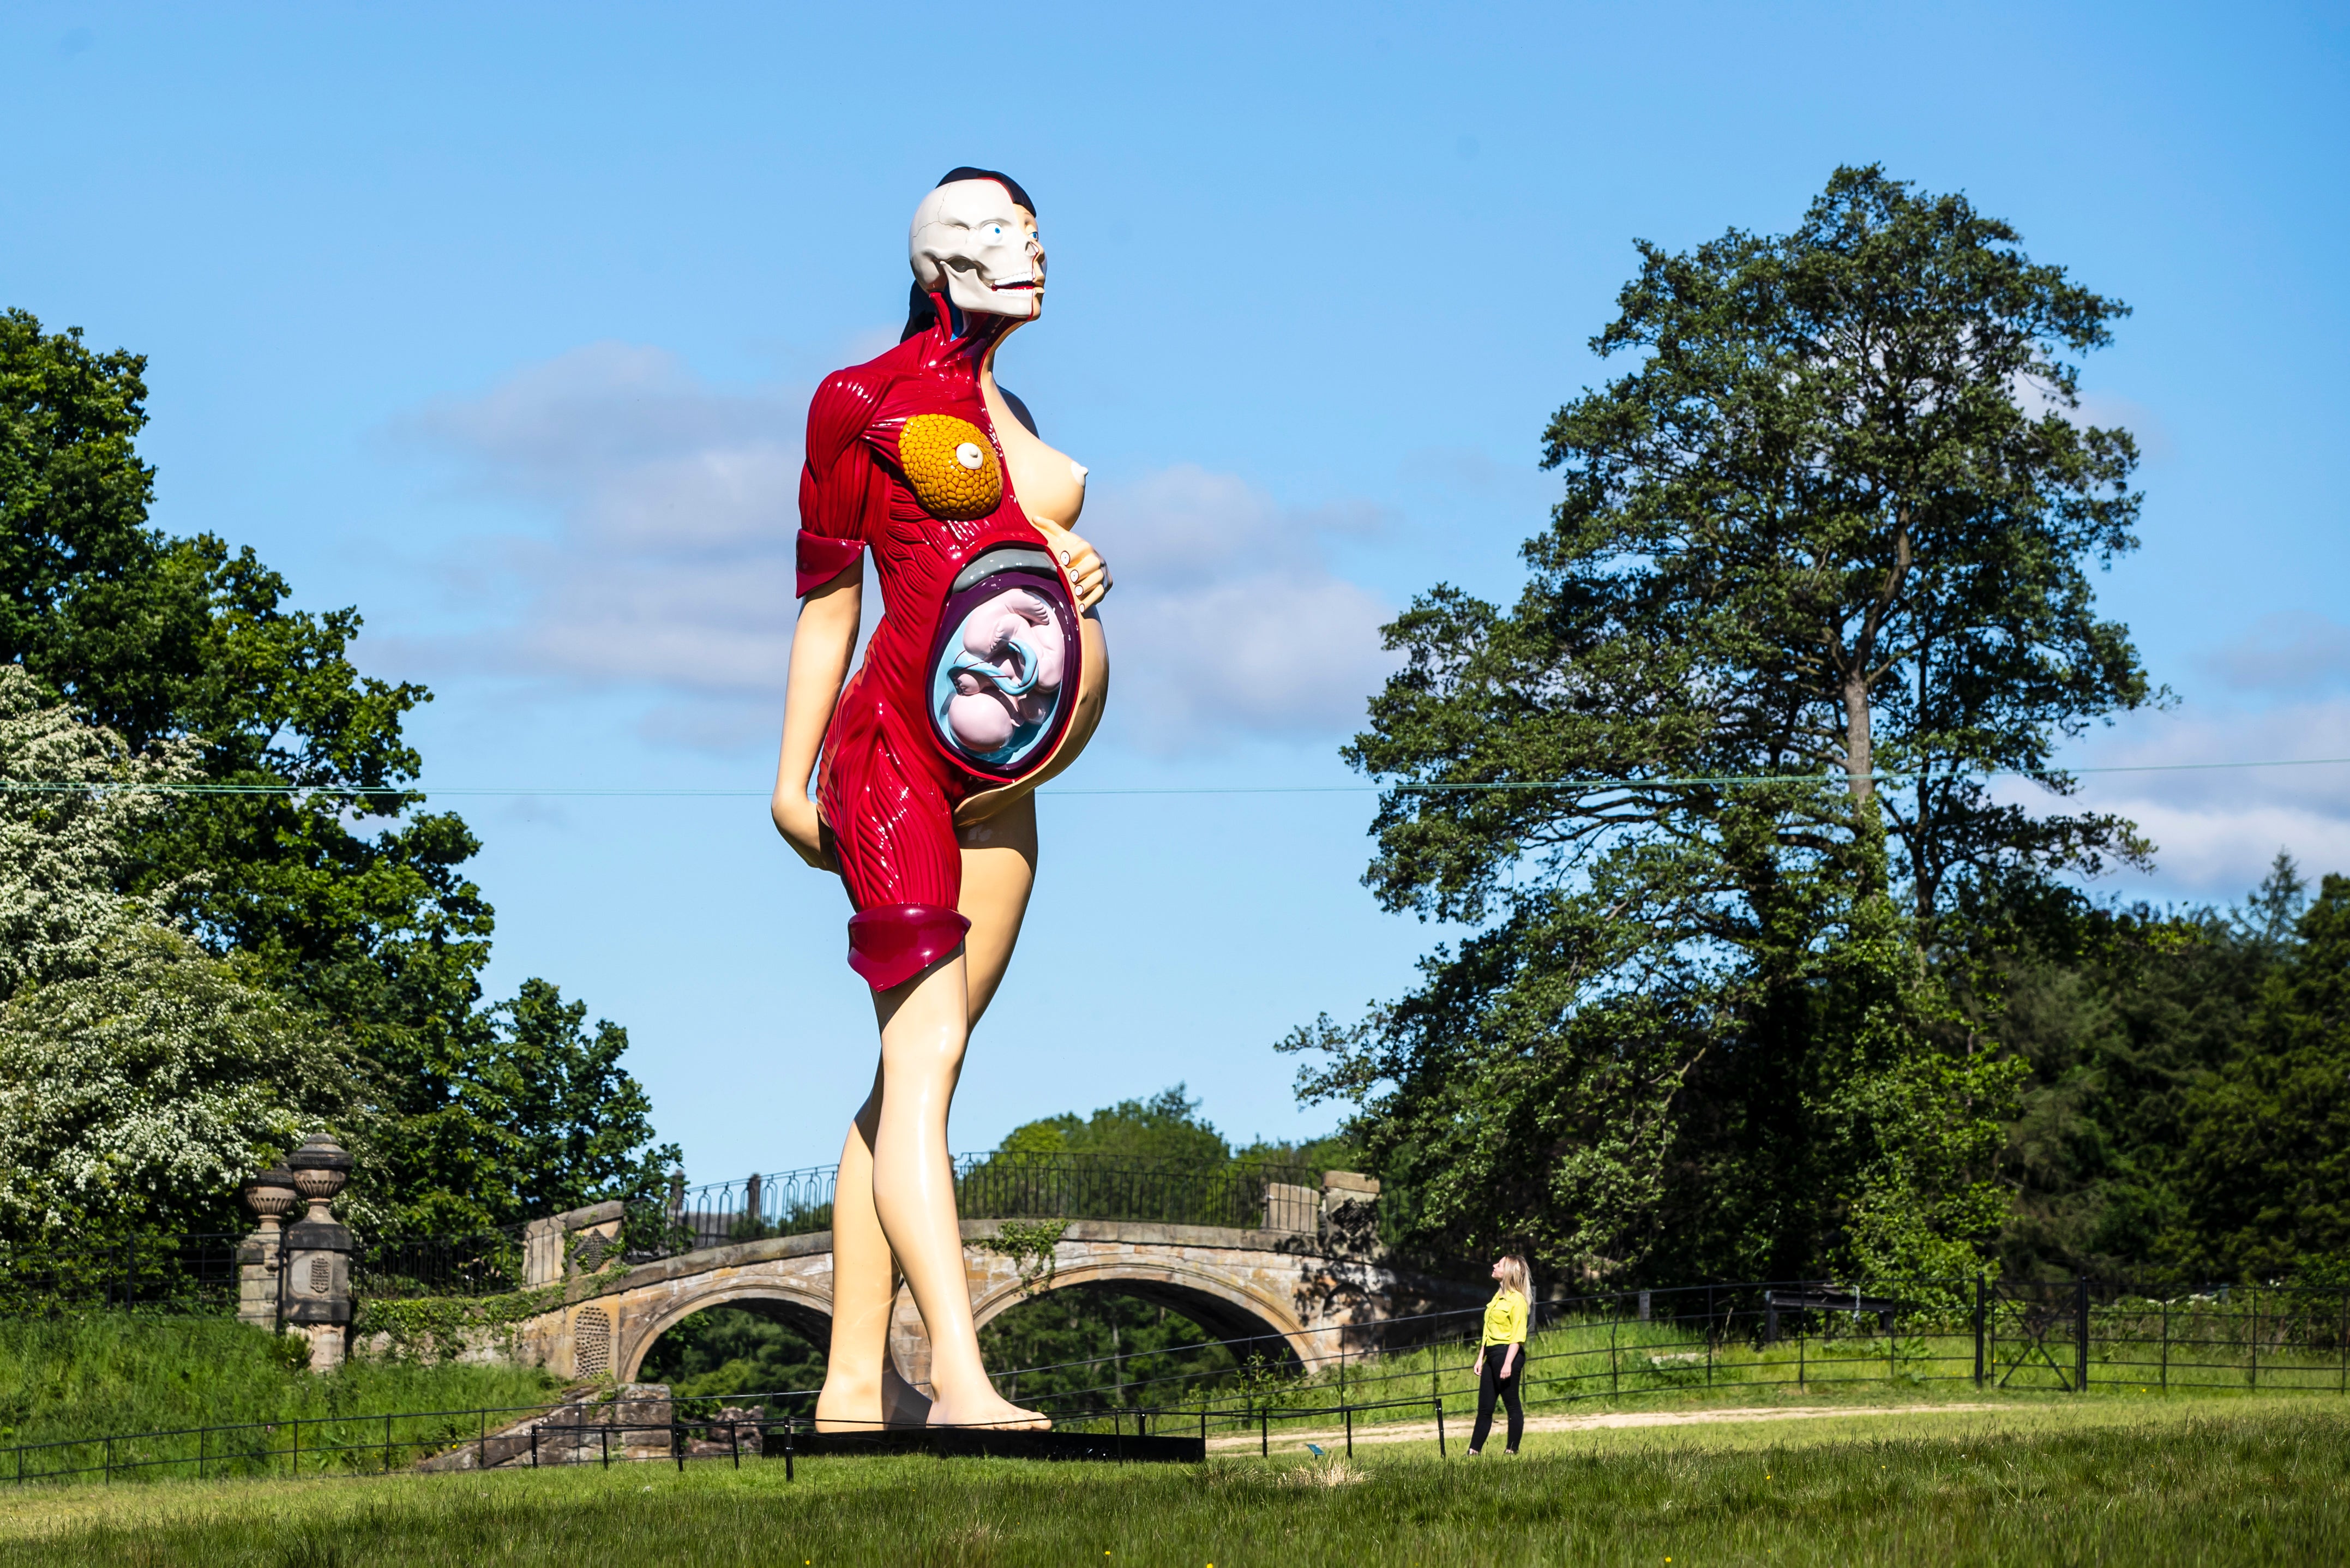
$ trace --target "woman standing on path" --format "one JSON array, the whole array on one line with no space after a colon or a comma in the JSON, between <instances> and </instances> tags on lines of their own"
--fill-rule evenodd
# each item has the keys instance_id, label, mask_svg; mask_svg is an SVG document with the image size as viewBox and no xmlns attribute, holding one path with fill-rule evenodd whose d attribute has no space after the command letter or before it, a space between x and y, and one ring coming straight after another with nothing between
<instances>
[{"instance_id":1,"label":"woman standing on path","mask_svg":"<svg viewBox=\"0 0 2350 1568\"><path fill-rule=\"evenodd\" d=\"M1496 1293L1485 1310L1479 1362L1480 1375L1477 1413L1468 1453L1474 1458L1482 1451L1491 1429L1497 1392L1507 1412L1505 1453L1516 1455L1523 1434L1523 1418L1519 1388L1530 1318L1530 1275L1523 1258L1511 1253L1493 1263L1491 1275L1498 1282Z\"/></svg>"}]
</instances>

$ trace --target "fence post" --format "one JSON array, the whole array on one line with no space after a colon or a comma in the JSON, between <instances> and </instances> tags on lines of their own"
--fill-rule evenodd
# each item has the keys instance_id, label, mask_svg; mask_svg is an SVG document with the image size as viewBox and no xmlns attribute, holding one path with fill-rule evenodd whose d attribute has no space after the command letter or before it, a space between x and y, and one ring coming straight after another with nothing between
<instances>
[{"instance_id":1,"label":"fence post","mask_svg":"<svg viewBox=\"0 0 2350 1568\"><path fill-rule=\"evenodd\" d=\"M1710 1283L1707 1288L1707 1343L1706 1386L1711 1388L1715 1348L1714 1303L1714 1288Z\"/></svg>"},{"instance_id":2,"label":"fence post","mask_svg":"<svg viewBox=\"0 0 2350 1568\"><path fill-rule=\"evenodd\" d=\"M1269 1457L1269 1407L1260 1403L1259 1409L1261 1430L1261 1458Z\"/></svg>"},{"instance_id":3,"label":"fence post","mask_svg":"<svg viewBox=\"0 0 2350 1568\"><path fill-rule=\"evenodd\" d=\"M1440 1450L1440 1459L1446 1458L1446 1449L1444 1414L1440 1396L1434 1400Z\"/></svg>"},{"instance_id":4,"label":"fence post","mask_svg":"<svg viewBox=\"0 0 2350 1568\"><path fill-rule=\"evenodd\" d=\"M1973 1325L1974 1336L1974 1383L1979 1391L1984 1381L1986 1282L1984 1274L1979 1271L1975 1282Z\"/></svg>"},{"instance_id":5,"label":"fence post","mask_svg":"<svg viewBox=\"0 0 2350 1568\"><path fill-rule=\"evenodd\" d=\"M2088 1283L2085 1275L2076 1275L2075 1329L2075 1393L2085 1392L2088 1381L2090 1318Z\"/></svg>"},{"instance_id":6,"label":"fence post","mask_svg":"<svg viewBox=\"0 0 2350 1568\"><path fill-rule=\"evenodd\" d=\"M1352 1438L1352 1413L1351 1407L1342 1406L1345 1417L1346 1439L1346 1450L1350 1459L1353 1451Z\"/></svg>"},{"instance_id":7,"label":"fence post","mask_svg":"<svg viewBox=\"0 0 2350 1568\"><path fill-rule=\"evenodd\" d=\"M2167 1393L2168 1380L2168 1323L2170 1313L2170 1302L2166 1298L2162 1304L2160 1362L2160 1373L2159 1385Z\"/></svg>"},{"instance_id":8,"label":"fence post","mask_svg":"<svg viewBox=\"0 0 2350 1568\"><path fill-rule=\"evenodd\" d=\"M297 1416L293 1421L289 1445L289 1474L298 1479L298 1445L300 1419Z\"/></svg>"},{"instance_id":9,"label":"fence post","mask_svg":"<svg viewBox=\"0 0 2350 1568\"><path fill-rule=\"evenodd\" d=\"M1615 1298L1615 1310L1611 1313L1610 1330L1610 1358L1611 1397L1620 1392L1617 1350L1617 1335L1622 1306L1621 1294ZM1482 1363L1482 1347L1480 1354ZM1481 1366L1481 1379L1483 1373Z\"/></svg>"},{"instance_id":10,"label":"fence post","mask_svg":"<svg viewBox=\"0 0 2350 1568\"><path fill-rule=\"evenodd\" d=\"M535 1469L539 1467L539 1428L535 1423L530 1429L530 1444L531 1468Z\"/></svg>"},{"instance_id":11,"label":"fence post","mask_svg":"<svg viewBox=\"0 0 2350 1568\"><path fill-rule=\"evenodd\" d=\"M785 1459L787 1482L795 1480L795 1418L787 1415L785 1422Z\"/></svg>"},{"instance_id":12,"label":"fence post","mask_svg":"<svg viewBox=\"0 0 2350 1568\"><path fill-rule=\"evenodd\" d=\"M392 1443L392 1416L388 1413L385 1417L384 1473L389 1474L391 1465Z\"/></svg>"},{"instance_id":13,"label":"fence post","mask_svg":"<svg viewBox=\"0 0 2350 1568\"><path fill-rule=\"evenodd\" d=\"M2350 1291L2345 1291L2343 1301L2342 1322L2341 1331L2337 1337L2339 1369L2337 1378L2337 1393L2350 1392Z\"/></svg>"},{"instance_id":14,"label":"fence post","mask_svg":"<svg viewBox=\"0 0 2350 1568\"><path fill-rule=\"evenodd\" d=\"M678 1472L682 1474L685 1454L683 1426L672 1417L671 1428L672 1452Z\"/></svg>"},{"instance_id":15,"label":"fence post","mask_svg":"<svg viewBox=\"0 0 2350 1568\"><path fill-rule=\"evenodd\" d=\"M109 1435L104 1441L104 1455L105 1480L109 1483L111 1479L111 1451L112 1438Z\"/></svg>"},{"instance_id":16,"label":"fence post","mask_svg":"<svg viewBox=\"0 0 2350 1568\"><path fill-rule=\"evenodd\" d=\"M2248 1336L2249 1371L2248 1386L2257 1388L2259 1318L2258 1306L2258 1286L2251 1288L2251 1332Z\"/></svg>"},{"instance_id":17,"label":"fence post","mask_svg":"<svg viewBox=\"0 0 2350 1568\"><path fill-rule=\"evenodd\" d=\"M486 1469L485 1443L486 1425L486 1410L477 1413L478 1428L477 1435L477 1469Z\"/></svg>"}]
</instances>

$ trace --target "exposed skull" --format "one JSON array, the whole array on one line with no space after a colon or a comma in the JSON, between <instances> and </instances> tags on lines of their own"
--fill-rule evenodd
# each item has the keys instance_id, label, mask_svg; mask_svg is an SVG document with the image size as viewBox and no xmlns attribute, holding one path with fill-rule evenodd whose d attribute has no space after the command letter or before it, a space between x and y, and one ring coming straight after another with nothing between
<instances>
[{"instance_id":1,"label":"exposed skull","mask_svg":"<svg viewBox=\"0 0 2350 1568\"><path fill-rule=\"evenodd\" d=\"M942 280L950 300L962 311L1033 319L1040 314L1045 277L1045 258L1033 215L1018 205L1003 185L993 180L970 178L933 188L918 207L910 232L910 257L917 280L927 292L939 292Z\"/></svg>"}]
</instances>

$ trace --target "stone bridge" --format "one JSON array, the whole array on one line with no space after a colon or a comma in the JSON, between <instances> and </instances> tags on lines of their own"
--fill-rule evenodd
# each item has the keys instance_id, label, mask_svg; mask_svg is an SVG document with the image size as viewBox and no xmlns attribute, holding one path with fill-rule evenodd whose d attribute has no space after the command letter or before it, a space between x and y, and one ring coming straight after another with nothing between
<instances>
[{"instance_id":1,"label":"stone bridge","mask_svg":"<svg viewBox=\"0 0 2350 1568\"><path fill-rule=\"evenodd\" d=\"M1392 1318L1479 1304L1484 1292L1397 1270L1368 1245L1346 1241L1367 1234L1376 1184L1332 1172L1315 1230L1248 1229L1105 1220L1068 1220L1048 1259L993 1250L1003 1221L977 1218L962 1223L975 1321L982 1325L1023 1301L1075 1285L1102 1284L1178 1312L1245 1356L1256 1351L1294 1366L1314 1367L1338 1353L1373 1348L1381 1324ZM832 1261L828 1231L709 1247L643 1264L607 1280L581 1276L570 1300L525 1323L513 1342L518 1355L567 1378L610 1375L633 1382L648 1352L663 1333L696 1312L726 1304L782 1319L819 1347L829 1342ZM901 1286L892 1321L892 1357L900 1378L927 1395L931 1350L910 1293ZM579 1237L618 1229L617 1205L546 1221L549 1283L562 1256L577 1256Z\"/></svg>"}]
</instances>

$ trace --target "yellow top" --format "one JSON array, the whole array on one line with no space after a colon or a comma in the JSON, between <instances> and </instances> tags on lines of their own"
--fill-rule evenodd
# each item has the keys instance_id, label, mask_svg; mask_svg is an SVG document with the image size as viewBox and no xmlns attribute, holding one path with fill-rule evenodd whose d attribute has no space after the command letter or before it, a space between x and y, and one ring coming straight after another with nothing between
<instances>
[{"instance_id":1,"label":"yellow top","mask_svg":"<svg viewBox=\"0 0 2350 1568\"><path fill-rule=\"evenodd\" d=\"M1499 1290L1485 1309L1481 1347L1501 1345L1524 1345L1527 1334L1529 1312L1526 1298L1514 1290L1505 1286Z\"/></svg>"}]
</instances>

